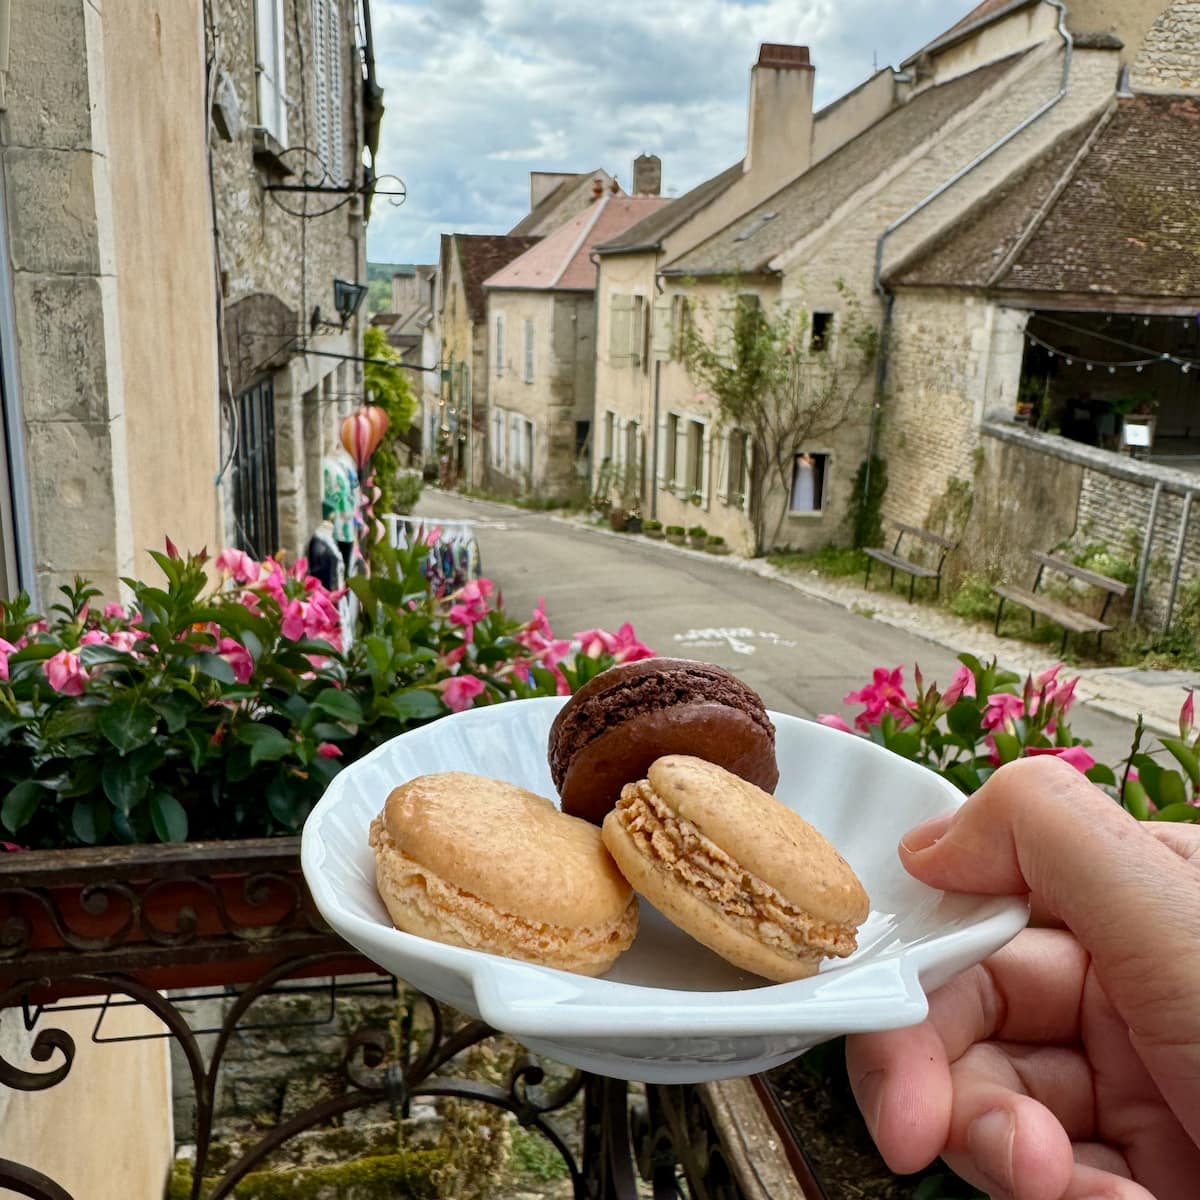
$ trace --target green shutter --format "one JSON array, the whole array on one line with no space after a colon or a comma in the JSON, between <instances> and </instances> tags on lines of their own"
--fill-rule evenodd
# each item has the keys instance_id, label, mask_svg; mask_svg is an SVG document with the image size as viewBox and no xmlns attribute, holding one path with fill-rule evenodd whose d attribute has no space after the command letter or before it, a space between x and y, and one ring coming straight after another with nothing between
<instances>
[{"instance_id":1,"label":"green shutter","mask_svg":"<svg viewBox=\"0 0 1200 1200\"><path fill-rule=\"evenodd\" d=\"M612 295L610 308L609 355L610 366L623 367L630 365L632 343L633 297L628 295Z\"/></svg>"}]
</instances>

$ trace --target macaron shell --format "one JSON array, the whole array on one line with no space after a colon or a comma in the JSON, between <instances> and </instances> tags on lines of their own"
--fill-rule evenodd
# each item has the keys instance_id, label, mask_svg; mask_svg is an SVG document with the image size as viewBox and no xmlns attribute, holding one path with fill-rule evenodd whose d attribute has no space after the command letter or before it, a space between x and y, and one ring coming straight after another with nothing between
<instances>
[{"instance_id":1,"label":"macaron shell","mask_svg":"<svg viewBox=\"0 0 1200 1200\"><path fill-rule=\"evenodd\" d=\"M717 909L700 898L675 876L642 853L615 813L610 813L604 820L602 831L605 846L636 891L679 928L735 966L775 982L787 982L807 978L817 973L821 959L819 955L799 958L777 951L739 929Z\"/></svg>"},{"instance_id":2,"label":"macaron shell","mask_svg":"<svg viewBox=\"0 0 1200 1200\"><path fill-rule=\"evenodd\" d=\"M571 757L559 789L563 811L599 825L616 802L625 783L645 778L652 763L666 754L701 755L769 791L777 784L778 774L773 741L765 736L761 725L744 712L722 703L675 704L615 725L577 750Z\"/></svg>"},{"instance_id":3,"label":"macaron shell","mask_svg":"<svg viewBox=\"0 0 1200 1200\"><path fill-rule=\"evenodd\" d=\"M395 788L386 800L383 817L388 834L402 852L448 883L524 920L566 927L593 927L621 918L632 893L605 850L595 827L558 811L551 801L515 785L466 773L452 772L421 776Z\"/></svg>"},{"instance_id":4,"label":"macaron shell","mask_svg":"<svg viewBox=\"0 0 1200 1200\"><path fill-rule=\"evenodd\" d=\"M823 921L860 925L869 913L869 898L851 867L822 834L778 799L710 761L693 756L671 755L658 759L647 771L651 788L666 804L750 872L773 887L792 904Z\"/></svg>"}]
</instances>

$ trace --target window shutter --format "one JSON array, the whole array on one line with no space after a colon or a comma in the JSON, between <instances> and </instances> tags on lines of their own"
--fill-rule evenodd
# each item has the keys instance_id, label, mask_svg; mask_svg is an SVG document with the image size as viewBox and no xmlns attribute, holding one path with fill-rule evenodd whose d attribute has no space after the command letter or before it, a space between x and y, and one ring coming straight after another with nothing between
<instances>
[{"instance_id":1,"label":"window shutter","mask_svg":"<svg viewBox=\"0 0 1200 1200\"><path fill-rule=\"evenodd\" d=\"M524 382L531 384L534 380L534 351L535 347L534 340L535 334L533 321L526 319L524 323Z\"/></svg>"},{"instance_id":2,"label":"window shutter","mask_svg":"<svg viewBox=\"0 0 1200 1200\"><path fill-rule=\"evenodd\" d=\"M729 496L729 473L731 468L732 458L731 444L732 440L729 434L725 433L718 439L717 498L720 503L727 503Z\"/></svg>"},{"instance_id":3,"label":"window shutter","mask_svg":"<svg viewBox=\"0 0 1200 1200\"><path fill-rule=\"evenodd\" d=\"M673 296L660 296L655 299L652 312L652 349L655 356L661 358L667 358L671 356L674 335L672 326Z\"/></svg>"},{"instance_id":4,"label":"window shutter","mask_svg":"<svg viewBox=\"0 0 1200 1200\"><path fill-rule=\"evenodd\" d=\"M614 294L611 299L610 312L609 347L609 363L615 367L624 367L629 365L631 348L633 309L633 296Z\"/></svg>"},{"instance_id":5,"label":"window shutter","mask_svg":"<svg viewBox=\"0 0 1200 1200\"><path fill-rule=\"evenodd\" d=\"M742 509L748 512L750 508L751 485L754 457L754 447L752 438L747 433L744 444L744 461L743 468L744 476Z\"/></svg>"},{"instance_id":6,"label":"window shutter","mask_svg":"<svg viewBox=\"0 0 1200 1200\"><path fill-rule=\"evenodd\" d=\"M634 366L642 366L645 362L647 332L646 321L647 308L645 297L639 295L631 298L632 302L632 312L630 324L630 360Z\"/></svg>"},{"instance_id":7,"label":"window shutter","mask_svg":"<svg viewBox=\"0 0 1200 1200\"><path fill-rule=\"evenodd\" d=\"M701 442L701 469L701 498L702 508L707 512L710 507L711 446L710 426L706 423L702 426L703 432Z\"/></svg>"},{"instance_id":8,"label":"window shutter","mask_svg":"<svg viewBox=\"0 0 1200 1200\"><path fill-rule=\"evenodd\" d=\"M665 417L659 420L657 427L657 450L655 467L656 477L656 485L659 490L664 489L666 481L665 472L667 457L666 443L667 433L667 423Z\"/></svg>"},{"instance_id":9,"label":"window shutter","mask_svg":"<svg viewBox=\"0 0 1200 1200\"><path fill-rule=\"evenodd\" d=\"M503 341L504 333L504 322L502 314L497 314L495 320L495 350L494 363L497 376L501 375L503 371L504 357Z\"/></svg>"},{"instance_id":10,"label":"window shutter","mask_svg":"<svg viewBox=\"0 0 1200 1200\"><path fill-rule=\"evenodd\" d=\"M683 360L688 323L690 319L690 302L688 297L677 293L672 299L672 341L670 349L670 356L677 360Z\"/></svg>"},{"instance_id":11,"label":"window shutter","mask_svg":"<svg viewBox=\"0 0 1200 1200\"><path fill-rule=\"evenodd\" d=\"M328 0L329 7L328 18L328 135L329 155L327 164L336 184L344 181L344 155L342 49L340 14L338 0Z\"/></svg>"},{"instance_id":12,"label":"window shutter","mask_svg":"<svg viewBox=\"0 0 1200 1200\"><path fill-rule=\"evenodd\" d=\"M316 145L323 164L328 168L330 164L330 135L329 118L330 96L328 63L329 57L329 43L327 33L327 0L312 0L312 11L314 51L313 56L316 121Z\"/></svg>"},{"instance_id":13,"label":"window shutter","mask_svg":"<svg viewBox=\"0 0 1200 1200\"><path fill-rule=\"evenodd\" d=\"M285 97L283 0L256 0L256 67L258 82L259 124L283 146L287 147L287 106Z\"/></svg>"}]
</instances>

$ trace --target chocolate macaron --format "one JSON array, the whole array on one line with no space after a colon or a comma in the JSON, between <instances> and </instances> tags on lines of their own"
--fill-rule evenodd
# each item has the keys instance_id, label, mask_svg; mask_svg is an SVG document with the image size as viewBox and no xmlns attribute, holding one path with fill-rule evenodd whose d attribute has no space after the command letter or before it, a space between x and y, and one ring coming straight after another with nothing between
<instances>
[{"instance_id":1,"label":"chocolate macaron","mask_svg":"<svg viewBox=\"0 0 1200 1200\"><path fill-rule=\"evenodd\" d=\"M560 813L550 800L509 783L461 772L422 775L394 789L370 829L370 844L375 852L377 887L395 925L403 931L437 941L588 975L602 974L633 941L638 927L637 900L602 844L600 831L586 822Z\"/></svg>"},{"instance_id":2,"label":"chocolate macaron","mask_svg":"<svg viewBox=\"0 0 1200 1200\"><path fill-rule=\"evenodd\" d=\"M719 765L763 789L772 792L778 780L774 727L758 694L720 666L690 660L654 658L618 665L595 677L577 691L557 715L549 734L548 753L551 776L560 796L563 811L599 824L617 801L625 784L645 778L652 762L667 754L695 755Z\"/></svg>"},{"instance_id":3,"label":"chocolate macaron","mask_svg":"<svg viewBox=\"0 0 1200 1200\"><path fill-rule=\"evenodd\" d=\"M626 786L615 809L604 819L602 840L634 889L681 929L738 967L778 982L802 979L816 973L823 958L848 956L856 949L857 929L869 913L869 899L851 867L822 834L781 801L717 766L694 757L673 755L654 762L645 779Z\"/></svg>"}]
</instances>

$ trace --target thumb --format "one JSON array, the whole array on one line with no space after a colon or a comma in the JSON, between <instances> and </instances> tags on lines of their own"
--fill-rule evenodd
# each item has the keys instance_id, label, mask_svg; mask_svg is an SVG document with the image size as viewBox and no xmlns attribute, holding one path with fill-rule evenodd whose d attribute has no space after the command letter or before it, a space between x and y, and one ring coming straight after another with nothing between
<instances>
[{"instance_id":1,"label":"thumb","mask_svg":"<svg viewBox=\"0 0 1200 1200\"><path fill-rule=\"evenodd\" d=\"M1171 1106L1195 1140L1200 1141L1200 923L1200 872L1073 768L1052 758L1021 759L999 770L956 813L921 825L902 840L899 854L909 872L931 886L944 890L993 894L1029 894L1061 918L1089 954L1106 995L1129 1028L1133 1043Z\"/></svg>"}]
</instances>

